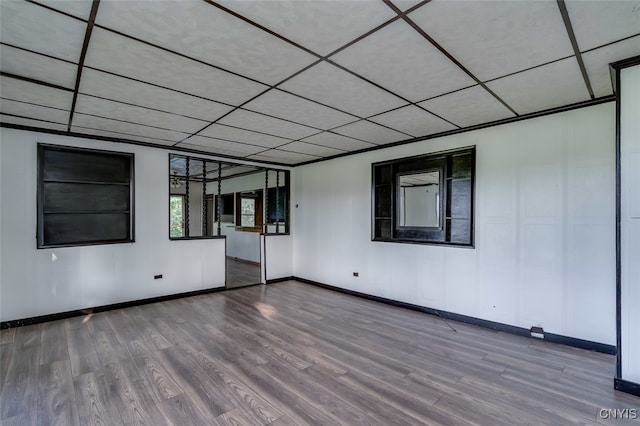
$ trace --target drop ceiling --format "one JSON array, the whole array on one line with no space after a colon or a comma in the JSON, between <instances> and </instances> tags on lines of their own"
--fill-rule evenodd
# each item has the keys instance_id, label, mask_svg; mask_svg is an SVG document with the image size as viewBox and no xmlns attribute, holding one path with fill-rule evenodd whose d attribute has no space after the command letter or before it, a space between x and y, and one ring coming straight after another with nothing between
<instances>
[{"instance_id":1,"label":"drop ceiling","mask_svg":"<svg viewBox=\"0 0 640 426\"><path fill-rule=\"evenodd\" d=\"M0 121L5 125L74 133L209 153L242 160L294 165L519 117L529 114L606 99L613 93L608 64L640 54L640 0L491 1L339 0L222 1L198 0L127 1L117 0L0 0Z\"/></svg>"}]
</instances>

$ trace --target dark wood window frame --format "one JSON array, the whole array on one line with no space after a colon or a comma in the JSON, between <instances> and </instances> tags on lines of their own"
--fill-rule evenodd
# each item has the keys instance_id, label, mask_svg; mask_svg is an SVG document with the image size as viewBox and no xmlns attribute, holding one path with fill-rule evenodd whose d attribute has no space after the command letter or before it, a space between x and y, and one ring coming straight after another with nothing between
<instances>
[{"instance_id":1,"label":"dark wood window frame","mask_svg":"<svg viewBox=\"0 0 640 426\"><path fill-rule=\"evenodd\" d=\"M37 248L48 248L96 245L134 242L134 153L127 153L38 143L37 237Z\"/></svg>"},{"instance_id":2,"label":"dark wood window frame","mask_svg":"<svg viewBox=\"0 0 640 426\"><path fill-rule=\"evenodd\" d=\"M446 245L466 247L474 247L474 203L475 181L475 146L457 149L379 162L372 164L372 241ZM439 226L401 226L398 221L399 209L398 202L399 180L400 176L435 171L439 172Z\"/></svg>"}]
</instances>

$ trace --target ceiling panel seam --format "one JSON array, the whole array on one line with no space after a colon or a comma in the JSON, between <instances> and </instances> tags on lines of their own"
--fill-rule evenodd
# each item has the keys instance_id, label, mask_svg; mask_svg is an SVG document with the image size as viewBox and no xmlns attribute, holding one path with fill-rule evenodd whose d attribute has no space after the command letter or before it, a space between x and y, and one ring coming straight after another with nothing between
<instances>
[{"instance_id":1,"label":"ceiling panel seam","mask_svg":"<svg viewBox=\"0 0 640 426\"><path fill-rule=\"evenodd\" d=\"M73 92L73 90L63 86L61 86L51 83L36 79L19 75L14 74L2 71L0 71L0 76L10 78L48 87L69 92Z\"/></svg>"},{"instance_id":2,"label":"ceiling panel seam","mask_svg":"<svg viewBox=\"0 0 640 426\"><path fill-rule=\"evenodd\" d=\"M175 55L198 63L202 65L208 66L224 72L265 86L269 86L269 84L241 74L202 60L190 56L176 51L130 35L114 29L99 24L95 24L96 27L143 44Z\"/></svg>"},{"instance_id":3,"label":"ceiling panel seam","mask_svg":"<svg viewBox=\"0 0 640 426\"><path fill-rule=\"evenodd\" d=\"M563 0L556 0L565 26L568 37L569 38L577 61L587 90L591 99L595 98L594 94L586 69L575 35L566 5Z\"/></svg>"},{"instance_id":4,"label":"ceiling panel seam","mask_svg":"<svg viewBox=\"0 0 640 426\"><path fill-rule=\"evenodd\" d=\"M66 59L64 59L47 54L39 52L29 49L8 43L0 41L0 45L2 45L16 49L34 54L52 59L59 61L65 62L73 65L77 65L77 63Z\"/></svg>"},{"instance_id":5,"label":"ceiling panel seam","mask_svg":"<svg viewBox=\"0 0 640 426\"><path fill-rule=\"evenodd\" d=\"M44 8L49 10L66 16L79 21L87 23L88 21L79 17L63 11L48 5L40 3L40 2L32 0L24 0L27 2Z\"/></svg>"},{"instance_id":6,"label":"ceiling panel seam","mask_svg":"<svg viewBox=\"0 0 640 426\"><path fill-rule=\"evenodd\" d=\"M92 6L86 30L77 70L76 79L68 124L68 131L70 131L74 114L81 78L84 62L89 45L92 32L100 1L101 0L92 0Z\"/></svg>"},{"instance_id":7,"label":"ceiling panel seam","mask_svg":"<svg viewBox=\"0 0 640 426\"><path fill-rule=\"evenodd\" d=\"M487 86L469 70L452 55L438 43L410 18L405 15L401 18L408 24L451 61L464 72L475 81L484 89L504 106L517 116L519 115L517 112ZM401 13L401 11L389 0L381 0L397 13ZM455 126L459 128L461 126Z\"/></svg>"}]
</instances>

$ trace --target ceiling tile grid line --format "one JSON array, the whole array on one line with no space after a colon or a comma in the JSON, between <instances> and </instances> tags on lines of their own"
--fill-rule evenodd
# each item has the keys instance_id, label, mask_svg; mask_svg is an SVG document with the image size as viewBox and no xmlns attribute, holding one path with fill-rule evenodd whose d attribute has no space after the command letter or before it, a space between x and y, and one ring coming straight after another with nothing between
<instances>
[{"instance_id":1,"label":"ceiling tile grid line","mask_svg":"<svg viewBox=\"0 0 640 426\"><path fill-rule=\"evenodd\" d=\"M90 14L87 26L79 61L74 90L68 124L68 131L71 130L78 94L83 68L93 29L95 20L100 2L100 0L93 0Z\"/></svg>"},{"instance_id":2,"label":"ceiling tile grid line","mask_svg":"<svg viewBox=\"0 0 640 426\"><path fill-rule=\"evenodd\" d=\"M69 112L69 110L67 109L57 107L42 105L37 103L21 100L15 99L10 97L0 96L0 99L8 100L9 101L18 102L23 104L52 109Z\"/></svg>"},{"instance_id":3,"label":"ceiling tile grid line","mask_svg":"<svg viewBox=\"0 0 640 426\"><path fill-rule=\"evenodd\" d=\"M557 4L559 8L567 33L574 51L574 55L577 61L588 92L591 99L595 98L594 94L581 54L579 47L566 6L564 0L557 0Z\"/></svg>"},{"instance_id":4,"label":"ceiling tile grid line","mask_svg":"<svg viewBox=\"0 0 640 426\"><path fill-rule=\"evenodd\" d=\"M185 134L185 135L189 135L188 132L157 126L139 123L111 117L107 117L95 114L80 112L76 112L76 116L77 115L92 117L124 123L138 126L147 127L151 129L155 129L168 131ZM74 126L78 126L75 123Z\"/></svg>"},{"instance_id":5,"label":"ceiling tile grid line","mask_svg":"<svg viewBox=\"0 0 640 426\"><path fill-rule=\"evenodd\" d=\"M351 41L328 54L323 59L327 59L337 54L347 48L367 37L390 24L400 19L407 14L408 14L432 1L433 0L424 0L409 9L403 12L397 14L392 18L388 20Z\"/></svg>"},{"instance_id":6,"label":"ceiling tile grid line","mask_svg":"<svg viewBox=\"0 0 640 426\"><path fill-rule=\"evenodd\" d=\"M0 111L0 115L4 115L6 116L19 118L48 123L57 124L61 124L66 126L67 123L61 123L59 122L35 118L22 115L9 113L1 112Z\"/></svg>"},{"instance_id":7,"label":"ceiling tile grid line","mask_svg":"<svg viewBox=\"0 0 640 426\"><path fill-rule=\"evenodd\" d=\"M18 46L14 44L9 43L0 41L0 45L1 45L27 52L42 56L47 58L54 59L60 61L65 62L69 64L77 65L77 63L70 60L58 57L48 54L29 49L24 47Z\"/></svg>"},{"instance_id":8,"label":"ceiling tile grid line","mask_svg":"<svg viewBox=\"0 0 640 426\"><path fill-rule=\"evenodd\" d=\"M326 59L332 56L385 26L393 22L401 17L430 2L432 0L425 0L420 3L405 11L375 28L325 56ZM66 62L75 64L75 62L28 49L1 41L0 44L26 51L36 54ZM623 41L640 35L640 32L632 35L581 51L581 53L585 53ZM521 72L527 71L534 68L562 60L568 57L563 57L558 59L541 64L497 77L488 80L484 80L485 83L496 79L509 76ZM87 21L77 17L55 8L32 0L26 0L26 1L78 20ZM423 99L416 103L422 102L430 99ZM146 82L143 83L151 84Z\"/></svg>"},{"instance_id":9,"label":"ceiling tile grid line","mask_svg":"<svg viewBox=\"0 0 640 426\"><path fill-rule=\"evenodd\" d=\"M178 113L164 110L147 106L136 104L116 99L109 98L79 91L79 95L87 96L89 97L107 101L114 102L125 105L141 108L152 111L175 115L175 116L187 118L204 122L207 122L200 118Z\"/></svg>"},{"instance_id":10,"label":"ceiling tile grid line","mask_svg":"<svg viewBox=\"0 0 640 426\"><path fill-rule=\"evenodd\" d=\"M241 142L234 140L216 137L207 136L203 135L196 135L199 137L208 139L213 141L220 140L218 141L231 142L237 144L244 145L252 147L256 147L263 148L272 149L271 147L267 147L263 145L259 145L245 142ZM286 145L288 143L293 142L294 141L288 141L282 145Z\"/></svg>"},{"instance_id":11,"label":"ceiling tile grid line","mask_svg":"<svg viewBox=\"0 0 640 426\"><path fill-rule=\"evenodd\" d=\"M37 1L31 0L25 0L25 1L52 11L83 22L87 22L87 20L66 12L57 8L47 5Z\"/></svg>"},{"instance_id":12,"label":"ceiling tile grid line","mask_svg":"<svg viewBox=\"0 0 640 426\"><path fill-rule=\"evenodd\" d=\"M437 49L442 53L465 73L479 84L501 103L512 112L518 116L517 112L513 109L503 100L490 89L470 71L456 59L430 36L408 16L403 16L403 20L422 36ZM388 6L398 13L402 12L389 0L383 0Z\"/></svg>"},{"instance_id":13,"label":"ceiling tile grid line","mask_svg":"<svg viewBox=\"0 0 640 426\"><path fill-rule=\"evenodd\" d=\"M134 40L138 42L163 51L198 63L202 65L205 65L235 76L252 81L252 82L261 84L269 87L269 84L227 69L211 63L193 57L176 51L127 34L117 30L99 24L95 24L95 26L111 33Z\"/></svg>"},{"instance_id":14,"label":"ceiling tile grid line","mask_svg":"<svg viewBox=\"0 0 640 426\"><path fill-rule=\"evenodd\" d=\"M222 5L211 0L203 0L207 3L237 18L266 32L279 39L312 55L318 57L316 58L322 59L322 56L305 47L300 45L289 39L259 24L234 11L229 9Z\"/></svg>"},{"instance_id":15,"label":"ceiling tile grid line","mask_svg":"<svg viewBox=\"0 0 640 426\"><path fill-rule=\"evenodd\" d=\"M587 53L606 47L613 45L617 43L621 42L640 36L640 32L635 34L634 34L617 40L600 45L581 51L581 53Z\"/></svg>"},{"instance_id":16,"label":"ceiling tile grid line","mask_svg":"<svg viewBox=\"0 0 640 426\"><path fill-rule=\"evenodd\" d=\"M136 82L154 87L172 91L180 94L189 96L200 99L209 101L228 106L234 107L234 105L217 100L212 99L207 97L194 94L183 91L173 88L146 81L105 70L91 66L85 65L84 68L107 74Z\"/></svg>"},{"instance_id":17,"label":"ceiling tile grid line","mask_svg":"<svg viewBox=\"0 0 640 426\"><path fill-rule=\"evenodd\" d=\"M139 137L139 135L136 135L128 133L112 130L106 131L102 129L100 129L89 127L74 125L73 128L91 130L107 133L112 133L121 134L130 137ZM150 136L146 136L145 138L158 140L160 141L173 143L173 141L165 139L158 138Z\"/></svg>"},{"instance_id":18,"label":"ceiling tile grid line","mask_svg":"<svg viewBox=\"0 0 640 426\"><path fill-rule=\"evenodd\" d=\"M3 20L2 46L6 46L6 65L0 72L6 93L1 94L3 98L22 104L64 111L70 110L65 101L65 95L71 105L67 132L71 132L71 127L81 127L73 122L74 113L105 120L113 120L115 132L131 127L132 137L143 138L145 128L152 130L149 134L159 136L154 138L177 146L189 138L180 138L179 134L193 136L204 132L203 137L240 144L247 147L265 148L255 155L264 154L264 158L274 158L280 150L298 154L283 157L282 162L303 162L305 157L331 158L336 151L352 152L358 145L339 138L344 138L372 145L415 140L439 134L443 134L509 120L509 114L501 111L502 106L517 116L521 114L528 117L534 114L569 105L577 105L588 99L595 101L601 100L610 95L612 90L607 73L609 62L640 54L640 44L636 50L633 46L640 34L632 22L638 22L640 15L637 0L617 3L613 2L608 6L589 4L574 0L557 0L542 6L480 5L471 3L463 10L440 1L432 2L426 0L417 4L412 0L413 7L403 5L397 6L393 0L381 0L377 15L370 13L357 15L360 20L355 30L341 32L339 36L324 38L332 43L332 49L324 48L322 42L311 43L304 35L304 30L315 31L313 27L300 27L292 32L282 25L273 27L273 19L281 25L283 18L273 14L283 12L287 19L298 16L308 10L320 11L323 20L339 16L340 11L347 10L352 16L340 17L345 22L356 17L357 8L340 6L338 2L321 10L317 8L296 7L285 5L279 7L261 6L261 10L267 12L266 18L224 0L203 0L214 10L219 10L224 14L230 14L226 21L241 19L244 23L238 21L238 33L224 36L249 37L252 31L245 32L247 24L264 32L264 36L255 40L263 40L275 37L296 48L289 47L289 51L298 50L319 59L305 66L301 66L299 70L276 83L266 84L251 93L246 90L251 81L262 84L260 75L252 79L240 67L240 72L233 72L219 66L204 62L191 55L192 49L178 49L154 56L151 50L166 51L154 38L139 37L140 31L128 31L126 26L112 26L113 20L100 21L101 12L95 14L101 0L85 1L84 6L41 0L27 0L22 4L32 4L28 7L12 6L3 9L15 13L13 18L8 18L11 14L5 15L5 19L22 21L24 8L26 16L22 30L18 24L5 25L8 21ZM447 93L438 94L435 90L432 96L412 96L412 89L417 94L429 94L423 86L438 85L441 80L415 79L415 84L406 86L410 91L394 86L394 80L372 78L361 65L372 64L355 56L355 62L341 64L343 60L342 53L353 56L352 46L362 56L361 41L370 40L369 45L380 46L377 51L387 51L392 44L378 44L382 36L383 42L389 35L389 31L381 31L393 25L407 28L399 34L406 35L411 32L416 33L414 46L429 45L429 49L442 55L442 62L451 62L450 69L456 68L470 77L464 87L449 84ZM136 43L146 43L152 66L142 67L148 73L130 72L136 60L135 55L119 56L123 59L128 58L131 65L123 68L111 67L104 60L98 61L89 57L98 39L93 22L103 31L115 34L108 37L121 37L122 43L103 43L95 53L109 59L109 48L120 47L131 52L143 52ZM180 75L190 75L177 72L184 65L188 71L206 76L208 71L233 74L238 80L247 81L240 86L228 84L226 89L218 84L210 84L195 75L195 84L188 85L177 84ZM301 90L302 84L313 83L313 78L319 75L321 63L327 63L327 69L332 67L339 71L325 74L337 77L340 81L330 93L338 100L333 101L331 97L316 95L321 87L330 87L331 81L325 78L323 84L316 86L315 92ZM480 41L479 46L487 48L487 52L503 52L502 58L516 58L509 67L506 59L491 64L490 54L483 64L476 59L487 53L474 55L460 54L459 48L465 44L451 45L452 40L459 43ZM84 71L89 75L89 69L114 76L113 82L118 82L116 77L125 79L132 83L119 85L119 92L113 92L113 100L106 90L108 79L101 79L98 91L84 84ZM53 29L60 28L61 33L74 36L65 38L69 41L67 48L56 48L55 40L64 39L56 36L36 38L39 23L47 19L47 15L56 15L62 17L49 16L55 24L48 24ZM453 38L445 36L449 20L442 21L442 16L456 16L451 11L462 13L470 30L458 32ZM155 59L169 59L173 53L186 59L176 59L164 74L171 73L177 78L154 78L149 72L161 63ZM116 106L111 107L106 103L104 109L87 110L86 106L80 107L80 95L120 104L123 108ZM224 131L205 132L213 123L217 125L248 132L257 136L238 134L239 141L234 140L236 134L228 134L230 138L216 137L216 133L224 135ZM402 79L405 72L424 77L425 73L417 73L420 61L409 61L396 77ZM232 103L218 101L214 98L228 90L236 90L247 95L244 102L236 96L224 99ZM127 96L122 90L127 88L133 89L137 86L157 87L156 91L150 90L130 90L136 94L143 93L146 97ZM506 40L503 45L496 36L504 33L505 28L511 28L515 41ZM33 117L15 117L47 123L46 116L36 108ZM466 104L466 111L473 112L472 105L486 105L488 109L482 113L465 113L465 108L455 102ZM48 61L36 59L37 55L47 59L54 68L51 79L44 73ZM343 102L351 96L363 105L373 99L380 99L367 108L358 107L358 102ZM8 104L3 116L8 117L22 109ZM490 39L477 38L474 28L483 30L483 24ZM521 46L530 48L535 60L517 60L530 50L524 48L517 50ZM292 105L282 104L288 98L282 97L277 100L273 97L280 92L291 96ZM72 33L61 27L74 24L68 18L74 18L77 32ZM70 65L77 66L75 90L69 79L74 69ZM543 21L523 18L546 16L551 23L542 25ZM114 8L120 2L103 1L101 6ZM94 130L107 133L108 121L95 125L103 128ZM189 107L189 99L202 99L197 107ZM495 26L484 19L492 16L499 18ZM291 86L284 84L298 76L304 77ZM200 68L187 64L189 59L201 63ZM364 54L376 55L376 48L364 50ZM168 103L172 93L161 90L174 92L175 106ZM245 112L229 120L224 119L235 112ZM168 115L166 123L161 120L163 113L179 118L175 120ZM195 133L190 133L199 127L200 123L210 123ZM157 22L163 16L158 12L155 19L146 23ZM30 63L36 66L38 71L28 72ZM29 89L23 96L17 87ZM338 62L328 58L339 53ZM351 76L351 80L340 77L340 73ZM556 43L564 45L561 49L552 47ZM69 65L56 67L54 61ZM545 35L545 29L551 30L552 36ZM264 135L264 146L260 140L259 134ZM358 93L367 93L369 96L358 97ZM121 8L114 16L125 13ZM85 42L80 49L83 32ZM145 56L138 55L141 61L145 62ZM359 85L354 82L356 78L363 82ZM317 72L311 73L313 67L318 67ZM380 14L380 7L388 12ZM590 56L583 53L599 52ZM605 30L610 27L616 29L609 32ZM290 72L298 66L289 66ZM127 126L114 124L126 122ZM602 23L595 17L602 16ZM239 50L237 54L242 57L243 52ZM128 110L133 112L130 116L126 115ZM499 74L500 70L511 73ZM93 103L97 109L100 103ZM425 26L425 22L435 24ZM402 43L397 46L402 51ZM437 77L447 77L441 73ZM136 110L124 106L140 108ZM58 124L56 119L50 124ZM291 15L290 10L298 11ZM389 98L398 99L395 103ZM594 15L593 10L601 12ZM50 100L48 93L54 95ZM194 33L200 31L194 27ZM482 48L476 52L485 52ZM495 99L493 105L489 99ZM173 132L164 134L160 131ZM399 140L401 134L405 139ZM176 44L165 44L170 47ZM348 117L355 119L349 122ZM615 45L615 49L607 47ZM38 116L46 120L38 120ZM439 26L438 19L443 23ZM407 103L399 105L400 101Z\"/></svg>"},{"instance_id":19,"label":"ceiling tile grid line","mask_svg":"<svg viewBox=\"0 0 640 426\"><path fill-rule=\"evenodd\" d=\"M64 91L73 92L73 90L62 86L40 80L22 76L0 71L0 76L14 79L19 80L44 86Z\"/></svg>"},{"instance_id":20,"label":"ceiling tile grid line","mask_svg":"<svg viewBox=\"0 0 640 426\"><path fill-rule=\"evenodd\" d=\"M371 84L373 84L386 91L392 94L401 98L405 101L412 104L417 104L399 96L395 93L366 79L358 74L352 71L340 66L336 64L331 61L326 61L331 64L339 67L355 76L364 80ZM150 45L164 50L168 50L161 47L127 35L106 27L97 24L95 25L99 27L133 39ZM371 30L367 33L348 43L344 46L331 53L334 54L342 50L357 41L362 39L366 36L376 31ZM275 85L270 88L274 88L311 67L317 64L317 62L313 63L308 66ZM405 12L398 11L397 18L403 17L408 13L414 10L423 5L428 3L428 0L417 5ZM456 124L449 121L447 119L435 114L431 111L426 110L424 107L417 105L418 107L435 116L446 121L455 126L458 127ZM245 20L270 33L276 34L269 30L250 20ZM341 112L345 112L337 108L317 102L315 102L322 105L336 110ZM269 91L269 88L262 93L258 94L255 98L257 98L261 96ZM209 126L204 126L206 127L193 134L195 135L199 133L203 130ZM196 59L185 56L186 58L202 62ZM397 19L393 19L386 22L387 24L396 20ZM377 30L381 28L386 25L381 25L374 30ZM169 50L167 51L180 55L182 54ZM214 123L225 117L223 116L217 119ZM305 98L294 93L291 94L295 95L304 99ZM290 120L286 120L298 124L303 124ZM231 12L234 16L238 15L233 12L229 11L230 14ZM207 63L204 64L219 68L220 68ZM244 78L246 77L239 74L236 74ZM227 8L222 7L226 12ZM250 99L247 103L253 100L254 99ZM228 114L232 113L234 111L230 111ZM295 42L294 45L299 46ZM288 41L288 39L284 38L283 39ZM316 54L316 56L322 57L321 56ZM281 118L280 116L275 118ZM312 101L314 100L308 99Z\"/></svg>"},{"instance_id":21,"label":"ceiling tile grid line","mask_svg":"<svg viewBox=\"0 0 640 426\"><path fill-rule=\"evenodd\" d=\"M263 135L273 137L287 139L282 136L272 134L256 130L252 130L245 128L232 125L223 123L212 123L214 124L227 127L230 128L244 131ZM198 135L201 136L206 136L204 135ZM297 124L299 123L295 123L293 124ZM253 111L250 112L254 113ZM192 135L193 136L197 134ZM225 117L220 117L223 118Z\"/></svg>"},{"instance_id":22,"label":"ceiling tile grid line","mask_svg":"<svg viewBox=\"0 0 640 426\"><path fill-rule=\"evenodd\" d=\"M321 61L321 59L311 64L298 71L275 85L270 87L239 105L234 107L234 109L212 121L201 129L191 135L194 136L199 134L207 129L214 124L218 124L221 120L238 110L243 106L254 100L258 98L272 89L285 82L315 65ZM180 143L184 142L184 140L179 142Z\"/></svg>"},{"instance_id":23,"label":"ceiling tile grid line","mask_svg":"<svg viewBox=\"0 0 640 426\"><path fill-rule=\"evenodd\" d=\"M416 105L416 103L410 101L390 90L369 80L362 76L332 61L327 58L345 49L391 23L403 17L407 14L430 2L432 0L426 0L418 4L404 12L398 11L394 17L375 28L360 36L337 49L325 57L312 51L273 31L217 3L210 0L203 0L208 3L240 19L305 51L319 58L319 60L307 66L279 82L273 85L268 89L242 104L237 107L239 109L250 102L253 101L271 90L276 88L324 60L324 61L345 71L399 98L408 103ZM459 127L454 123L450 122L444 118L437 115L421 106L417 106L420 108L442 120L449 122L452 126ZM228 115L234 113L234 109L211 123L210 125L217 123ZM341 112L346 112L332 106L316 102L321 105L328 107ZM197 135L209 127L209 125L201 129L192 135ZM292 92L288 92L291 94L305 99L305 98ZM292 120L286 120L296 124L303 124ZM306 99L314 102L312 99Z\"/></svg>"}]
</instances>

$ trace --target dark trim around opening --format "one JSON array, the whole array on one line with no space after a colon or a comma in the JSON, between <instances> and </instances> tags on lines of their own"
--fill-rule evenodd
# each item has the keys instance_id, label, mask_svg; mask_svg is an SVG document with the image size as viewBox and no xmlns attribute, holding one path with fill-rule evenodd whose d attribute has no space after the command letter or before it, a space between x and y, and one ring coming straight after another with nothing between
<instances>
[{"instance_id":1,"label":"dark trim around opening","mask_svg":"<svg viewBox=\"0 0 640 426\"><path fill-rule=\"evenodd\" d=\"M616 203L615 207L616 211L616 343L618 350L616 360L616 375L614 379L614 385L615 389L638 396L640 396L640 384L633 383L622 379L622 318L622 299L621 270L621 158L621 103L620 76L622 69L640 65L640 55L609 64L615 72L615 84L616 114L615 168L616 180L615 186Z\"/></svg>"}]
</instances>

